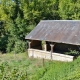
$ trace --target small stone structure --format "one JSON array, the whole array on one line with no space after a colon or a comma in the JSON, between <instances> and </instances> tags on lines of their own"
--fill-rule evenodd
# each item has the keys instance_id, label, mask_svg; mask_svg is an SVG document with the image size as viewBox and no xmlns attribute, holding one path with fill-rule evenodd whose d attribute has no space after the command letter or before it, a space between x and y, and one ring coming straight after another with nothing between
<instances>
[{"instance_id":1,"label":"small stone structure","mask_svg":"<svg viewBox=\"0 0 80 80\"><path fill-rule=\"evenodd\" d=\"M42 20L27 36L24 38L28 40L28 44L29 48L28 49L28 53L29 57L40 58L42 58L52 60L63 61L68 62L73 61L74 57L75 56L66 55L63 53L68 52L71 50L75 50L80 51L80 21L78 20ZM44 46L42 42L44 41Z\"/></svg>"},{"instance_id":2,"label":"small stone structure","mask_svg":"<svg viewBox=\"0 0 80 80\"><path fill-rule=\"evenodd\" d=\"M43 59L55 60L60 61L69 62L73 61L74 57L74 56L67 55L59 53L56 53L55 51L56 45L55 47L56 43L47 42L46 41L42 47L41 41L35 40L29 40L28 43L29 46L28 51L28 55L29 57L38 58L43 58L41 59L45 58ZM60 48L60 44L59 47L57 44L57 48ZM75 48L75 46L72 46L72 48ZM68 47L70 46L69 44ZM63 45L62 43L61 45ZM64 48L63 50L65 50ZM44 48L43 49L43 47L44 47Z\"/></svg>"}]
</instances>

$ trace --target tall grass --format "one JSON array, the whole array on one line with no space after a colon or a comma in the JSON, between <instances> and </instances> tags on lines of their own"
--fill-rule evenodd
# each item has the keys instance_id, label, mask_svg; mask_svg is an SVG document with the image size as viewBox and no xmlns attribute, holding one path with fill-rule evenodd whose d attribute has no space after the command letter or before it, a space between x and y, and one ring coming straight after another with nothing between
<instances>
[{"instance_id":1,"label":"tall grass","mask_svg":"<svg viewBox=\"0 0 80 80\"><path fill-rule=\"evenodd\" d=\"M23 53L19 54L15 54L17 55L11 54L6 54L0 55L0 80L80 80L80 57L79 57L75 60L72 62L60 62L54 61L44 60L44 64L43 66L43 61L42 59L38 59L28 58L27 53Z\"/></svg>"},{"instance_id":2,"label":"tall grass","mask_svg":"<svg viewBox=\"0 0 80 80\"><path fill-rule=\"evenodd\" d=\"M59 62L54 62L56 61L51 62L47 69L47 72L45 74L40 80L77 80L78 79L79 80L80 78L80 58L79 58L74 61L69 63Z\"/></svg>"}]
</instances>

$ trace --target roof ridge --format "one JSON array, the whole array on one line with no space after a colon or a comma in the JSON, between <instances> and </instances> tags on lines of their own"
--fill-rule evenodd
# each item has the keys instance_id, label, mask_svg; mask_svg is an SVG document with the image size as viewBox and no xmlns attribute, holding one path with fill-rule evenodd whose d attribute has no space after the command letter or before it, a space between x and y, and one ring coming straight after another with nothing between
<instances>
[{"instance_id":1,"label":"roof ridge","mask_svg":"<svg viewBox=\"0 0 80 80\"><path fill-rule=\"evenodd\" d=\"M80 20L41 20L41 22L46 21L80 21Z\"/></svg>"}]
</instances>

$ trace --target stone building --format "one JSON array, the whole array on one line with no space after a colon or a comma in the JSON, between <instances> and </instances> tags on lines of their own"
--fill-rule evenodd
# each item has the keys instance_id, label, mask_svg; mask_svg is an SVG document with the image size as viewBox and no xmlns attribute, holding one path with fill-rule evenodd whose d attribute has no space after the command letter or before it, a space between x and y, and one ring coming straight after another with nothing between
<instances>
[{"instance_id":1,"label":"stone building","mask_svg":"<svg viewBox=\"0 0 80 80\"><path fill-rule=\"evenodd\" d=\"M79 51L80 41L80 21L78 20L44 20L40 21L38 25L24 38L28 40L29 50L28 48L28 53L29 57L40 58L42 58L54 60L65 61L73 61L74 56L73 58L73 56L65 55L65 52L67 52L71 50L75 50Z\"/></svg>"}]
</instances>

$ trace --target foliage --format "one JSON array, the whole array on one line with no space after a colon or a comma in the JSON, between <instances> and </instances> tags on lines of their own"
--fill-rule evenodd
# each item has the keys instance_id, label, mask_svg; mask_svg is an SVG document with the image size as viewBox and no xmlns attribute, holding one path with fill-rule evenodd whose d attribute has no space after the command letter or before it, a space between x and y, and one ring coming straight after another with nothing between
<instances>
[{"instance_id":1,"label":"foliage","mask_svg":"<svg viewBox=\"0 0 80 80\"><path fill-rule=\"evenodd\" d=\"M64 0L61 0L59 3L59 10L61 19L67 19L74 20L72 19L76 20L74 19L79 20L80 18L80 9L79 11L80 7L79 4L80 6L80 1L78 0L74 1L76 0L66 0L68 1Z\"/></svg>"},{"instance_id":2,"label":"foliage","mask_svg":"<svg viewBox=\"0 0 80 80\"><path fill-rule=\"evenodd\" d=\"M41 0L43 1L39 0L26 0L28 1L24 0L0 0L0 51L6 52L10 52L14 50L16 45L19 39L19 43L21 40L21 43L25 43L26 41L25 42L25 37L34 27L40 20L49 20L70 19L75 19L79 20L80 18L80 1L78 0ZM21 49L21 50L17 52L20 52L25 51Z\"/></svg>"},{"instance_id":3,"label":"foliage","mask_svg":"<svg viewBox=\"0 0 80 80\"><path fill-rule=\"evenodd\" d=\"M27 53L22 53L14 55L12 54L4 54L0 56L0 79L3 80L13 80L11 79L16 80L79 80L80 78L80 57L79 57L75 60L72 62L62 62L52 61L44 60L44 65L43 67L43 63L42 59L31 59L27 57Z\"/></svg>"},{"instance_id":4,"label":"foliage","mask_svg":"<svg viewBox=\"0 0 80 80\"><path fill-rule=\"evenodd\" d=\"M5 52L6 52L6 50L7 44L6 46L8 38L8 37L5 30L4 26L5 26L3 21L0 21L0 51Z\"/></svg>"},{"instance_id":5,"label":"foliage","mask_svg":"<svg viewBox=\"0 0 80 80\"><path fill-rule=\"evenodd\" d=\"M15 51L15 53L24 52L26 51L26 42L24 42L19 40L15 42L15 46L13 51Z\"/></svg>"},{"instance_id":6,"label":"foliage","mask_svg":"<svg viewBox=\"0 0 80 80\"><path fill-rule=\"evenodd\" d=\"M75 56L78 56L80 53L79 51L73 50L69 50L71 51L64 53L67 54Z\"/></svg>"}]
</instances>

